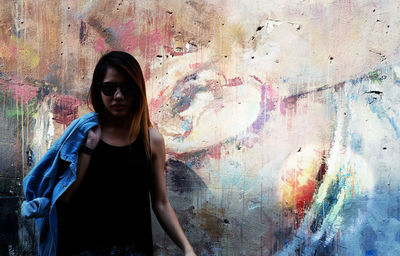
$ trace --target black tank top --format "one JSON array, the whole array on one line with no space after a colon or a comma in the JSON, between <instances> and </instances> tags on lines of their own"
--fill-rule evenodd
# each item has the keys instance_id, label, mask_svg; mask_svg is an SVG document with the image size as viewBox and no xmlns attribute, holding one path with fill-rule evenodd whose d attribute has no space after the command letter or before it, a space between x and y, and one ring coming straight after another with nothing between
<instances>
[{"instance_id":1,"label":"black tank top","mask_svg":"<svg viewBox=\"0 0 400 256\"><path fill-rule=\"evenodd\" d=\"M152 255L153 248L152 241L150 205L149 199L150 177L150 166L146 156L142 139L138 138L131 145L123 146L112 146L100 140L92 155L89 166L80 186L68 203L57 203L59 221L58 242L60 251L74 253L97 248L105 248L115 246L133 245L146 255Z\"/></svg>"}]
</instances>

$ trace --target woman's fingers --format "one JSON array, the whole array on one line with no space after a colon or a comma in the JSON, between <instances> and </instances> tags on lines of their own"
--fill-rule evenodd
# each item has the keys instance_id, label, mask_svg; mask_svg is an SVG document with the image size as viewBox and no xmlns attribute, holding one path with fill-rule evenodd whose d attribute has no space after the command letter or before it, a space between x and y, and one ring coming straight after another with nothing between
<instances>
[{"instance_id":1,"label":"woman's fingers","mask_svg":"<svg viewBox=\"0 0 400 256\"><path fill-rule=\"evenodd\" d=\"M101 137L101 130L100 126L97 126L89 130L87 135L86 146L92 149L96 148L97 145Z\"/></svg>"}]
</instances>

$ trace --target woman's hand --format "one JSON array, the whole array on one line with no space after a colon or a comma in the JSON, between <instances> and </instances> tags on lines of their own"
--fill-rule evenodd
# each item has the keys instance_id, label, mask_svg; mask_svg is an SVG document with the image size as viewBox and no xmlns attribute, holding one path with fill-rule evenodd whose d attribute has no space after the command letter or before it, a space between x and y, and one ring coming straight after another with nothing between
<instances>
[{"instance_id":1,"label":"woman's hand","mask_svg":"<svg viewBox=\"0 0 400 256\"><path fill-rule=\"evenodd\" d=\"M95 149L96 148L99 141L101 137L101 129L99 125L93 128L88 131L87 138L85 146L91 149Z\"/></svg>"},{"instance_id":2,"label":"woman's hand","mask_svg":"<svg viewBox=\"0 0 400 256\"><path fill-rule=\"evenodd\" d=\"M188 256L196 256L195 252L192 250L185 252L185 254L183 255Z\"/></svg>"}]
</instances>

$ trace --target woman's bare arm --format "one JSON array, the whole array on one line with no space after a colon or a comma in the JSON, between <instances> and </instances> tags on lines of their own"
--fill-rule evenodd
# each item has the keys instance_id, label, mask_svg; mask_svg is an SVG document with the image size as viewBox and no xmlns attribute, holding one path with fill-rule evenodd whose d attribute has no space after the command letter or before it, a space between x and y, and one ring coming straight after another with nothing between
<instances>
[{"instance_id":1,"label":"woman's bare arm","mask_svg":"<svg viewBox=\"0 0 400 256\"><path fill-rule=\"evenodd\" d=\"M158 220L163 228L171 238L184 252L187 256L195 254L191 245L184 233L180 225L177 217L168 199L164 174L165 156L165 147L163 138L161 134L152 128L150 134L152 157L152 170L153 184L151 192L152 204L153 210Z\"/></svg>"}]
</instances>

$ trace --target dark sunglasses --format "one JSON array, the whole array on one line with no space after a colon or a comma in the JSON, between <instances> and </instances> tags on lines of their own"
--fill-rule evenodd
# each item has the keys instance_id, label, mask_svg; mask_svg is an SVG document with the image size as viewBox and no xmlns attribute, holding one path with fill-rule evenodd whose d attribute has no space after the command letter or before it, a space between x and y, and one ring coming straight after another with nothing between
<instances>
[{"instance_id":1,"label":"dark sunglasses","mask_svg":"<svg viewBox=\"0 0 400 256\"><path fill-rule=\"evenodd\" d=\"M109 96L113 96L117 90L118 86L120 89L121 93L125 96L131 96L135 95L136 91L136 86L131 83L123 83L107 82L103 82L105 83L100 83L100 89L103 93L104 95Z\"/></svg>"}]
</instances>

